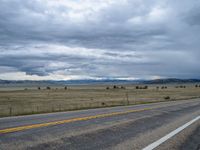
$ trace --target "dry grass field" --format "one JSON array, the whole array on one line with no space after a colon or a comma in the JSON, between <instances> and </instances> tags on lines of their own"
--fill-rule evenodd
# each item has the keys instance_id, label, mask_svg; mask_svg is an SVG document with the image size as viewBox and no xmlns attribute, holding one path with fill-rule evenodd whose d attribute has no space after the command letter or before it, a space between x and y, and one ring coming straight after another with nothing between
<instances>
[{"instance_id":1,"label":"dry grass field","mask_svg":"<svg viewBox=\"0 0 200 150\"><path fill-rule=\"evenodd\" d=\"M93 108L115 106L124 105L128 105L144 103L148 103L160 101L168 101L186 99L195 98L200 97L200 87L196 88L194 84L186 84L186 88L176 88L177 85L170 84L172 85L148 85L148 89L136 89L136 85L122 85L126 88L122 90L120 85L119 88L113 89L113 85L94 85L69 86L67 90L64 89L64 87L51 87L50 91L43 87L38 91L37 87L27 88L29 89L21 88L6 88L0 89L0 115L1 117L5 116L22 115L28 114L43 113L61 111L67 111L72 110ZM167 89L161 89L162 86L167 86ZM109 86L109 90L105 88ZM144 86L143 84L138 86ZM159 86L159 89L156 88Z\"/></svg>"}]
</instances>

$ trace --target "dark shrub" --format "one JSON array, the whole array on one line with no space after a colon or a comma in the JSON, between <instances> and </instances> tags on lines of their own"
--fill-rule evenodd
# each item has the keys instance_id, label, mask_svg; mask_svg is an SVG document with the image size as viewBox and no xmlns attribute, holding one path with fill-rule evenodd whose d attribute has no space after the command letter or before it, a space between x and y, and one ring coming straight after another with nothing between
<instances>
[{"instance_id":1,"label":"dark shrub","mask_svg":"<svg viewBox=\"0 0 200 150\"><path fill-rule=\"evenodd\" d=\"M127 89L123 86L121 86L121 89Z\"/></svg>"},{"instance_id":2,"label":"dark shrub","mask_svg":"<svg viewBox=\"0 0 200 150\"><path fill-rule=\"evenodd\" d=\"M113 89L117 89L118 88L115 84L113 87Z\"/></svg>"},{"instance_id":3,"label":"dark shrub","mask_svg":"<svg viewBox=\"0 0 200 150\"><path fill-rule=\"evenodd\" d=\"M103 107L105 104L104 102L101 103Z\"/></svg>"},{"instance_id":4,"label":"dark shrub","mask_svg":"<svg viewBox=\"0 0 200 150\"><path fill-rule=\"evenodd\" d=\"M52 89L48 86L45 88L48 90Z\"/></svg>"},{"instance_id":5,"label":"dark shrub","mask_svg":"<svg viewBox=\"0 0 200 150\"><path fill-rule=\"evenodd\" d=\"M163 98L166 100L169 100L170 98L171 97L167 96Z\"/></svg>"},{"instance_id":6,"label":"dark shrub","mask_svg":"<svg viewBox=\"0 0 200 150\"><path fill-rule=\"evenodd\" d=\"M106 87L107 90L109 90L109 87Z\"/></svg>"}]
</instances>

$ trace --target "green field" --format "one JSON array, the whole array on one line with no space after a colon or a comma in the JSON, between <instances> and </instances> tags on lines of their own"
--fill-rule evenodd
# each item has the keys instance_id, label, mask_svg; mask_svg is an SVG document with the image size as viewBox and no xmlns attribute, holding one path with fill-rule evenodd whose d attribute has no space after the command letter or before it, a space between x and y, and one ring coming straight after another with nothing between
<instances>
[{"instance_id":1,"label":"green field","mask_svg":"<svg viewBox=\"0 0 200 150\"><path fill-rule=\"evenodd\" d=\"M128 105L144 103L148 103L162 101L167 101L187 99L200 97L200 88L196 88L195 85L189 84L185 84L186 88L176 88L177 85L169 84L171 85L148 85L148 89L136 89L136 85L122 85L126 88L122 90L120 85L118 89L113 89L113 85L92 85L73 86L69 86L66 91L63 86L52 87L48 91L44 86L39 90L35 87L24 89L27 87L14 87L0 88L0 117L9 116L31 114L42 113L73 110L93 108L115 106L124 105ZM167 86L167 89L156 88L158 87ZM111 89L106 89L107 86ZM139 86L144 86L143 84Z\"/></svg>"}]
</instances>

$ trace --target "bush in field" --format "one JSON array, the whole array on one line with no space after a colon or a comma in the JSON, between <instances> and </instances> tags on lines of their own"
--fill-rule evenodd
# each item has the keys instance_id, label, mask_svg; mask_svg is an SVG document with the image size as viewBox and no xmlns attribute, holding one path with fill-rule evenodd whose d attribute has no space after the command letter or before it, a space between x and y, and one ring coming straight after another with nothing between
<instances>
[{"instance_id":1,"label":"bush in field","mask_svg":"<svg viewBox=\"0 0 200 150\"><path fill-rule=\"evenodd\" d=\"M64 89L67 90L67 86L65 86Z\"/></svg>"},{"instance_id":2,"label":"bush in field","mask_svg":"<svg viewBox=\"0 0 200 150\"><path fill-rule=\"evenodd\" d=\"M162 86L161 89L167 89L169 87L165 86Z\"/></svg>"},{"instance_id":3,"label":"bush in field","mask_svg":"<svg viewBox=\"0 0 200 150\"><path fill-rule=\"evenodd\" d=\"M38 90L41 90L41 87L38 87Z\"/></svg>"},{"instance_id":4,"label":"bush in field","mask_svg":"<svg viewBox=\"0 0 200 150\"><path fill-rule=\"evenodd\" d=\"M169 100L170 98L170 96L165 96L164 98L165 100Z\"/></svg>"},{"instance_id":5,"label":"bush in field","mask_svg":"<svg viewBox=\"0 0 200 150\"><path fill-rule=\"evenodd\" d=\"M113 89L119 89L119 87L115 85L114 84Z\"/></svg>"},{"instance_id":6,"label":"bush in field","mask_svg":"<svg viewBox=\"0 0 200 150\"><path fill-rule=\"evenodd\" d=\"M195 85L196 88L200 86L196 85Z\"/></svg>"},{"instance_id":7,"label":"bush in field","mask_svg":"<svg viewBox=\"0 0 200 150\"><path fill-rule=\"evenodd\" d=\"M186 88L186 86L180 85L181 86L177 86L174 88Z\"/></svg>"},{"instance_id":8,"label":"bush in field","mask_svg":"<svg viewBox=\"0 0 200 150\"><path fill-rule=\"evenodd\" d=\"M136 89L148 89L148 86L136 86Z\"/></svg>"},{"instance_id":9,"label":"bush in field","mask_svg":"<svg viewBox=\"0 0 200 150\"><path fill-rule=\"evenodd\" d=\"M45 88L48 90L52 89L48 86Z\"/></svg>"},{"instance_id":10,"label":"bush in field","mask_svg":"<svg viewBox=\"0 0 200 150\"><path fill-rule=\"evenodd\" d=\"M100 104L103 106L105 106L105 103L103 102Z\"/></svg>"},{"instance_id":11,"label":"bush in field","mask_svg":"<svg viewBox=\"0 0 200 150\"><path fill-rule=\"evenodd\" d=\"M127 89L123 86L117 86L115 85L112 87L111 88L116 89ZM107 85L106 90L109 90L110 89L109 85L108 87Z\"/></svg>"},{"instance_id":12,"label":"bush in field","mask_svg":"<svg viewBox=\"0 0 200 150\"><path fill-rule=\"evenodd\" d=\"M121 86L121 89L127 89L123 86Z\"/></svg>"},{"instance_id":13,"label":"bush in field","mask_svg":"<svg viewBox=\"0 0 200 150\"><path fill-rule=\"evenodd\" d=\"M180 88L186 88L186 86L181 85Z\"/></svg>"}]
</instances>

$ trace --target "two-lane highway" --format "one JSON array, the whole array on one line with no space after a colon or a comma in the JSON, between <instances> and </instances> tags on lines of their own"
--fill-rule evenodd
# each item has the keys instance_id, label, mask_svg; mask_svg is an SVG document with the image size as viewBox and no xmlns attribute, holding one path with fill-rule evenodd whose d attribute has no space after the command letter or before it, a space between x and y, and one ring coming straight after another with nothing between
<instances>
[{"instance_id":1,"label":"two-lane highway","mask_svg":"<svg viewBox=\"0 0 200 150\"><path fill-rule=\"evenodd\" d=\"M198 150L200 147L200 99L195 99L191 100L175 101L150 104L131 106L124 106L109 108L94 109L77 111L44 114L12 117L0 118L0 149L3 150L33 149L37 150L44 149L81 149L89 150L104 149L117 149L121 150L146 149L191 149Z\"/></svg>"}]
</instances>

